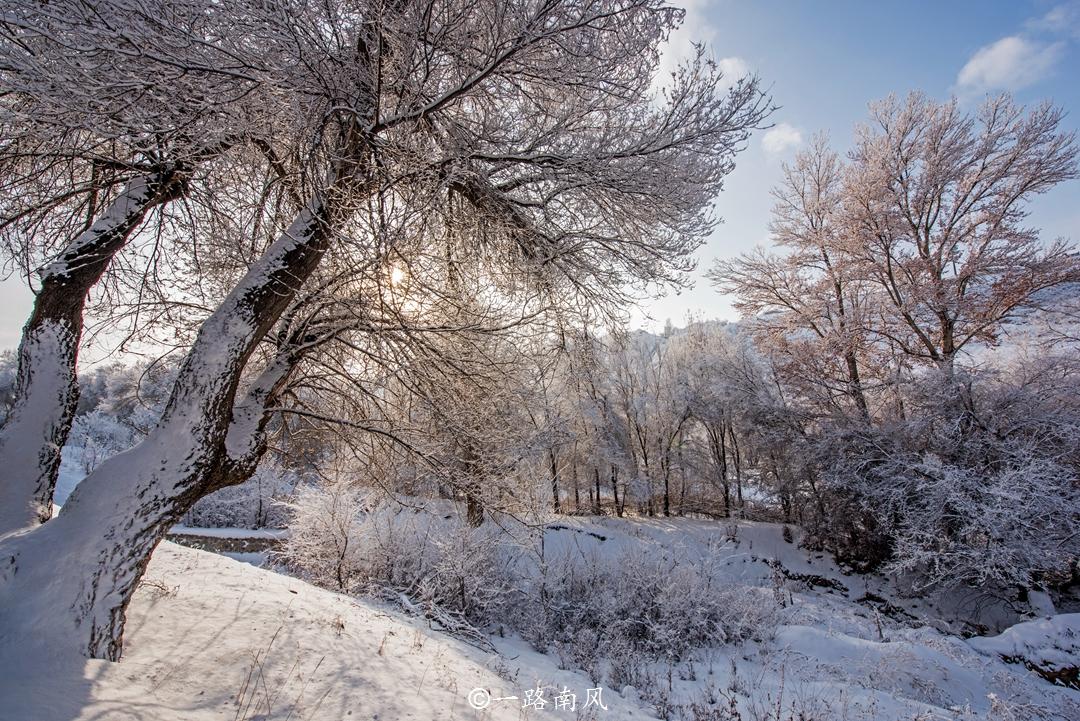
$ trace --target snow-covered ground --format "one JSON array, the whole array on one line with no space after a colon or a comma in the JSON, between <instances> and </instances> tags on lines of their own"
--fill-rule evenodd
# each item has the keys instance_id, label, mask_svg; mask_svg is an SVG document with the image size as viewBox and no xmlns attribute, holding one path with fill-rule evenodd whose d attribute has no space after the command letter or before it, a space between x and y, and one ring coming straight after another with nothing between
<instances>
[{"instance_id":1,"label":"snow-covered ground","mask_svg":"<svg viewBox=\"0 0 1080 721\"><path fill-rule=\"evenodd\" d=\"M478 717L470 713L465 694L474 687L495 687L505 683L486 665L486 655L425 629L422 625L361 602L311 586L294 579L219 556L165 542L158 548L130 608L123 661L117 664L89 660L77 675L72 670L20 665L12 649L5 650L11 672L0 677L0 717L5 721L56 721L60 719L348 719L429 719ZM518 712L507 705L484 718L518 719Z\"/></svg>"},{"instance_id":2,"label":"snow-covered ground","mask_svg":"<svg viewBox=\"0 0 1080 721\"><path fill-rule=\"evenodd\" d=\"M522 719L650 719L659 716L655 704L643 703L634 688L609 689L514 638L492 638L499 654L489 653L432 630L424 623L378 604L331 593L284 575L166 542L158 548L130 609L124 657L119 664L88 660L77 668L51 667L47 660L19 658L18 649L0 649L0 719L6 721L89 719ZM724 533L721 524L690 521L634 521L570 519L549 530L550 543L608 550L630 545L722 554L731 571L731 583L775 585L774 569L764 559L778 560L792 579L782 585L788 601L775 632L758 641L713 649L667 678L671 705L695 706L696 719L731 719L735 707L741 719L1080 719L1080 692L1049 683L1015 660L1040 659L1063 668L1077 663L1080 616L1068 615L1022 624L997 637L963 640L894 613L895 621L859 599L866 579L846 577L827 560L804 552L783 540L778 526L742 523L735 538L720 545L702 542ZM564 690L576 695L576 711L553 708L555 697ZM546 709L522 708L527 692L542 688ZM599 688L604 706L582 709L591 688ZM482 712L469 706L469 693L478 699L494 698Z\"/></svg>"},{"instance_id":3,"label":"snow-covered ground","mask_svg":"<svg viewBox=\"0 0 1080 721\"><path fill-rule=\"evenodd\" d=\"M816 606L833 596L859 602L864 612L877 609L882 617L911 625L930 625L950 634L969 635L974 631L997 632L1021 620L1015 608L988 593L975 589L954 589L947 592L899 592L903 581L879 575L852 573L839 568L829 553L807 551L801 544L803 532L795 526L788 526L791 542L784 540L784 526L780 524L745 521L734 523L681 518L627 519L582 517L561 519L550 525L551 529L576 529L576 533L547 532L545 544L554 551L571 543L576 549L589 546L594 553L610 554L635 549L648 549L676 560L697 560L707 554L727 568L727 574L736 582L747 585L770 586L776 565L782 570L795 589L807 587L814 592L805 597Z\"/></svg>"}]
</instances>

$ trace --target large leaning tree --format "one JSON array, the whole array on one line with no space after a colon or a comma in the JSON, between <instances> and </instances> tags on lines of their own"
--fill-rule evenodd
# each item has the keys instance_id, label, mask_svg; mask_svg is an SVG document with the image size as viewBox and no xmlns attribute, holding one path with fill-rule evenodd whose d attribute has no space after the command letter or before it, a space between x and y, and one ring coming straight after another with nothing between
<instances>
[{"instance_id":1,"label":"large leaning tree","mask_svg":"<svg viewBox=\"0 0 1080 721\"><path fill-rule=\"evenodd\" d=\"M599 304L619 296L628 284L673 280L714 224L708 208L749 134L769 110L753 77L732 84L702 55L681 66L660 95L651 91L661 45L682 14L658 0L483 0L272 2L164 2L159 18L192 14L182 31L192 42L174 42L172 25L140 21L121 36L134 44L112 47L108 29L126 25L129 5L91 2L26 2L17 22L5 20L4 55L26 62L3 61L0 74L18 73L26 89L5 79L4 106L35 102L60 104L82 86L79 76L32 65L25 57L66 57L76 68L94 67L99 58L159 60L175 70L129 92L104 92L69 113L76 131L106 146L111 137L101 118L161 128L175 123L168 115L155 123L155 100L160 93L185 95L187 84L241 66L238 93L193 90L191 96L224 100L216 161L205 172L223 174L218 183L240 183L251 175L236 168L250 162L275 168L288 192L271 217L277 232L269 242L253 239L260 252L200 322L159 422L139 445L105 462L83 480L55 519L28 518L24 528L0 537L0 645L44 646L56 656L119 658L126 607L154 549L171 525L200 497L239 480L264 451L266 419L302 354L261 350L294 320L290 312L335 262L370 268L393 258L396 242L438 242L420 218L453 210L476 229L455 250L501 264L508 294L527 285L553 296L573 294ZM174 232L189 232L203 248L236 241L232 233L206 238L216 228L195 211ZM32 508L43 497L37 483L4 473L4 497ZM36 10L61 23L76 7L94 10L58 31L33 25ZM203 55L220 52L236 58L209 64ZM218 14L232 20L223 33Z\"/></svg>"},{"instance_id":2,"label":"large leaning tree","mask_svg":"<svg viewBox=\"0 0 1080 721\"><path fill-rule=\"evenodd\" d=\"M7 259L27 269L39 268L34 310L25 326L19 351L17 400L0 431L0 466L5 469L5 482L0 485L0 534L48 519L61 454L78 400L76 361L87 298L120 252L140 233L147 234L167 204L183 198L204 165L220 157L224 150L265 120L265 108L258 105L256 92L266 71L264 60L227 32L238 17L202 0L180 3L8 3L0 25L0 73L5 93L0 109L0 236Z\"/></svg>"}]
</instances>

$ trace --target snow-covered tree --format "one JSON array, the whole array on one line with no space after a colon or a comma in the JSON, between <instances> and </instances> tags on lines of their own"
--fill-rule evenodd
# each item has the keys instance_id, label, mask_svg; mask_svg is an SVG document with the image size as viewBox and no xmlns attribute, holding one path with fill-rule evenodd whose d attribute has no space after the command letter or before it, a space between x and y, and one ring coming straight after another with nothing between
<instances>
[{"instance_id":1,"label":"snow-covered tree","mask_svg":"<svg viewBox=\"0 0 1080 721\"><path fill-rule=\"evenodd\" d=\"M1011 584L1026 586L1074 559L1076 465L1060 433L1070 434L1077 417L1064 389L1075 384L1074 371L1055 348L1065 340L1059 332L1050 343L1012 338L1010 353L989 354L1021 320L1063 310L1080 274L1080 256L1067 240L1043 242L1037 229L1025 226L1030 199L1078 175L1075 135L1061 130L1062 111L1048 104L1023 109L1004 96L990 99L974 114L964 113L955 101L937 103L918 93L874 104L846 165L820 138L787 169L771 226L782 255L757 254L718 264L713 273L721 288L734 293L757 333L760 352L771 360L783 402L754 423L803 455L786 461L774 442L758 466L809 502L810 536L850 562L872 565L884 562L934 583ZM1006 369L1005 359L1039 346L1045 354L1032 376ZM1056 432L1044 424L1052 416Z\"/></svg>"},{"instance_id":2,"label":"snow-covered tree","mask_svg":"<svg viewBox=\"0 0 1080 721\"><path fill-rule=\"evenodd\" d=\"M767 337L766 344L785 358L782 368L791 380L801 379L806 394L820 397L822 406L844 406L837 399L843 397L866 420L870 416L860 367L865 351L866 315L873 312L872 301L846 253L849 229L844 213L844 167L838 155L829 148L825 136L816 136L809 148L799 153L792 165L784 165L784 180L772 193L776 200L771 226L772 238L784 254L768 254L760 249L732 260L718 262L709 274L720 289L737 297L736 306Z\"/></svg>"},{"instance_id":3,"label":"snow-covered tree","mask_svg":"<svg viewBox=\"0 0 1080 721\"><path fill-rule=\"evenodd\" d=\"M142 231L163 206L185 195L193 174L237 140L239 122L255 127L260 112L253 92L260 85L261 59L233 37L231 25L241 17L202 0L149 5L136 2L27 2L8 3L0 31L0 63L5 92L0 108L2 186L0 190L0 239L6 254L28 276L37 270L34 310L23 331L15 401L0 431L0 460L10 477L0 488L0 533L48 519L60 456L79 399L75 371L87 298L116 256Z\"/></svg>"},{"instance_id":4,"label":"snow-covered tree","mask_svg":"<svg viewBox=\"0 0 1080 721\"><path fill-rule=\"evenodd\" d=\"M396 211L438 209L451 196L484 222L474 250L500 261L519 288L539 288L600 303L618 301L627 283L672 280L713 225L708 206L738 151L768 109L753 78L731 84L702 54L678 70L661 98L650 93L659 45L681 14L655 0L578 2L492 2L375 3L216 3L213 10L239 18L227 31L202 37L196 47L244 47L270 68L259 82L260 107L274 110L269 129L256 124L255 139L271 149L257 162L280 166L298 203L258 256L205 317L181 365L162 415L141 444L106 461L80 483L57 519L0 540L0 601L5 609L0 635L4 643L44 644L60 654L80 654L115 659L121 654L125 608L154 548L168 529L197 499L239 480L266 450L265 433L275 398L298 367L291 343L264 355L263 344L330 259L371 267L386 261L385 236L360 234L364 227L393 227ZM101 99L107 113L139 119L147 107L135 99ZM225 127L245 137L253 126L230 118ZM43 71L36 79L65 88L64 77Z\"/></svg>"},{"instance_id":5,"label":"snow-covered tree","mask_svg":"<svg viewBox=\"0 0 1080 721\"><path fill-rule=\"evenodd\" d=\"M1036 305L1039 292L1080 280L1080 257L1064 239L1043 242L1037 229L1025 225L1031 199L1080 174L1075 134L1061 130L1063 111L1048 103L1031 108L1020 107L1005 95L989 99L973 114L964 113L955 100L939 103L915 92L904 99L892 97L871 106L871 121L860 128L844 196L851 241L845 250L860 277L875 286L881 312L868 326L870 331L918 361L951 369L958 354L975 344L996 344L1005 325Z\"/></svg>"}]
</instances>

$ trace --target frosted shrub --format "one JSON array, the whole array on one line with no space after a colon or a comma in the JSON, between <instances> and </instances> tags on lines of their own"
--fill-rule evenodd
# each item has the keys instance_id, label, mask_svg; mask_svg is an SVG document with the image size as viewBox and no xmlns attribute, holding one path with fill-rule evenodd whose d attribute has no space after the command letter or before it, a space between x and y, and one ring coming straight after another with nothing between
<instances>
[{"instance_id":1,"label":"frosted shrub","mask_svg":"<svg viewBox=\"0 0 1080 721\"><path fill-rule=\"evenodd\" d=\"M513 578L505 570L506 557L496 536L498 529L490 526L475 529L456 518L444 519L372 499L372 495L342 481L323 487L303 487L288 505L291 512L289 537L280 553L281 560L318 584L344 591L376 595L403 594L417 603L454 613L478 624L491 624L500 617L502 600L508 595Z\"/></svg>"},{"instance_id":2,"label":"frosted shrub","mask_svg":"<svg viewBox=\"0 0 1080 721\"><path fill-rule=\"evenodd\" d=\"M498 529L491 526L473 528L458 522L447 536L433 540L434 553L430 572L422 578L423 587L432 599L444 606L458 610L470 621L481 624L493 624L502 617L506 601L512 593L513 579L507 567L513 557L497 537Z\"/></svg>"},{"instance_id":3,"label":"frosted shrub","mask_svg":"<svg viewBox=\"0 0 1080 721\"><path fill-rule=\"evenodd\" d=\"M258 467L252 478L240 485L223 488L197 501L183 519L186 524L201 527L272 528L283 528L287 521L287 508L281 502L297 485L298 477L291 471L272 465Z\"/></svg>"},{"instance_id":4,"label":"frosted shrub","mask_svg":"<svg viewBox=\"0 0 1080 721\"><path fill-rule=\"evenodd\" d=\"M917 420L899 421L884 427L855 429L822 441L822 456L827 459L826 483L873 515L880 533L889 539L888 570L913 573L923 586L967 584L978 587L1029 587L1056 573L1068 573L1069 564L1080 555L1080 483L1080 428L1071 377L1059 369L1056 389L1044 379L1056 368L1046 365L1020 370L1015 377L974 379L968 387L932 376L921 381L910 405Z\"/></svg>"},{"instance_id":5,"label":"frosted shrub","mask_svg":"<svg viewBox=\"0 0 1080 721\"><path fill-rule=\"evenodd\" d=\"M522 636L540 651L556 651L564 666L584 669L594 680L606 679L619 686L647 682L645 674L650 660L678 661L690 658L696 649L768 637L778 622L778 609L770 589L730 585L709 559L689 559L637 549L610 555L586 555L578 550L544 554L538 531L517 524L508 534L509 521L472 528L456 512L435 514L371 500L365 493L340 483L323 488L303 488L295 497L289 537L280 556L304 577L337 590L399 600L448 627L458 622L490 631L508 629Z\"/></svg>"},{"instance_id":6,"label":"frosted shrub","mask_svg":"<svg viewBox=\"0 0 1080 721\"><path fill-rule=\"evenodd\" d=\"M93 410L74 419L68 441L70 445L81 448L82 471L89 474L104 460L130 447L134 442L135 434L131 427L126 425L113 416L100 410Z\"/></svg>"},{"instance_id":7,"label":"frosted shrub","mask_svg":"<svg viewBox=\"0 0 1080 721\"><path fill-rule=\"evenodd\" d=\"M553 642L566 649L567 656L587 661L597 654L615 660L622 656L684 660L694 649L726 643L735 643L767 635L776 622L777 609L767 589L723 585L719 572L708 560L690 561L633 550L613 557L587 559L567 557L549 567L545 586L548 615L547 629ZM620 678L623 683L633 683L632 679Z\"/></svg>"},{"instance_id":8,"label":"frosted shrub","mask_svg":"<svg viewBox=\"0 0 1080 721\"><path fill-rule=\"evenodd\" d=\"M344 592L353 591L363 574L364 560L358 541L361 533L365 494L346 482L339 481L327 486L302 486L286 504L290 514L289 537L279 552L279 559L304 578L318 585Z\"/></svg>"},{"instance_id":9,"label":"frosted shrub","mask_svg":"<svg viewBox=\"0 0 1080 721\"><path fill-rule=\"evenodd\" d=\"M502 617L504 600L510 592L512 577L504 568L511 556L505 552L498 528L490 525L474 529L455 515L445 518L401 507L391 502L374 503L367 509L357 529L358 577L368 593L383 594L388 591L404 594L428 608L457 614L472 623L488 625Z\"/></svg>"}]
</instances>

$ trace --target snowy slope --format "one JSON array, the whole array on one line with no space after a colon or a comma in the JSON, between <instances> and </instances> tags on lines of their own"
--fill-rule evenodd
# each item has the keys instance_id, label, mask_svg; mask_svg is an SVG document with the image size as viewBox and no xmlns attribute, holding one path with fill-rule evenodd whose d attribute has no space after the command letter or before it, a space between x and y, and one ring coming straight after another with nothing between
<instances>
[{"instance_id":1,"label":"snowy slope","mask_svg":"<svg viewBox=\"0 0 1080 721\"><path fill-rule=\"evenodd\" d=\"M785 720L802 712L809 718L926 719L1080 719L1080 691L1050 684L1024 666L1075 669L1080 663L1080 614L1064 614L1049 620L1021 622L997 637L962 639L952 633L963 625L955 621L958 612L969 613L981 603L987 620L1002 613L985 599L977 601L966 593L940 594L929 599L903 597L889 578L845 573L825 554L811 553L798 547L799 530L793 529L795 543L784 542L782 525L739 521L737 525L685 519L613 519L577 518L558 521L545 537L546 547L572 546L585 552L611 552L635 546L675 559L707 555L727 567L732 584L769 587L779 583L788 597L772 639L716 649L705 673L690 681L672 680L672 702L688 703L702 696L702 688L739 689L738 702L743 715L758 716L779 703L788 711L779 715ZM773 574L781 568L782 581Z\"/></svg>"},{"instance_id":2,"label":"snowy slope","mask_svg":"<svg viewBox=\"0 0 1080 721\"><path fill-rule=\"evenodd\" d=\"M809 551L799 546L803 533L796 526L788 527L793 541L785 541L782 524L744 521L735 523L679 518L631 519L579 517L561 519L550 525L545 541L549 549L573 547L576 552L611 554L634 548L652 550L675 560L684 559L695 561L707 555L725 565L732 580L741 584L770 586L776 565L781 568L793 587L816 591L814 596L841 596L851 601L862 601L863 610L878 609L884 615L907 624L930 625L950 633L971 633L976 626L995 633L1021 620L1014 609L984 594L971 590L955 590L924 595L910 595L899 592L896 580L879 575L854 574L838 567L829 554Z\"/></svg>"},{"instance_id":3,"label":"snowy slope","mask_svg":"<svg viewBox=\"0 0 1080 721\"><path fill-rule=\"evenodd\" d=\"M44 661L20 658L17 648L0 651L0 721L114 720L325 719L521 719L521 709L512 702L493 702L483 714L468 707L467 693L480 686L501 697L511 685L491 669L499 667L494 657L427 629L425 625L284 576L202 551L189 549L165 542L157 550L129 612L124 659L118 664L89 660L79 669L49 667ZM602 698L612 711L603 718L647 718L615 712L620 703ZM583 695L591 684L583 677L567 674ZM527 718L556 718L532 711Z\"/></svg>"},{"instance_id":4,"label":"snowy slope","mask_svg":"<svg viewBox=\"0 0 1080 721\"><path fill-rule=\"evenodd\" d=\"M557 657L536 652L516 638L492 638L500 655L490 654L447 637L382 606L321 590L301 581L215 555L164 542L156 552L130 610L125 655L119 664L88 660L75 669L50 667L40 660L20 658L18 649L0 649L0 721L203 719L582 719L657 719L657 704L641 702L636 688L602 689L606 711L555 711L550 704L556 689L576 691L579 707L592 683L583 673L561 668ZM1052 685L1018 663L1004 663L1002 654L1051 648L1058 665L1077 661L1077 646L1069 641L1080 620L1070 616L1020 626L998 638L964 640L918 624L893 621L849 597L859 590L790 580L784 583L789 600L773 633L758 641L712 649L660 682L670 688L670 706L695 707L698 719L728 720L733 705L743 720L836 719L1080 719L1080 692ZM548 543L607 553L619 547L655 547L676 554L721 553L731 569L731 583L768 586L774 570L762 559L780 560L790 572L837 579L853 587L863 582L783 541L778 527L743 523L736 539L716 543L719 523L562 519L548 533ZM519 700L493 701L482 713L469 707L467 697L474 687ZM546 688L547 710L521 709L524 692L539 685Z\"/></svg>"}]
</instances>

